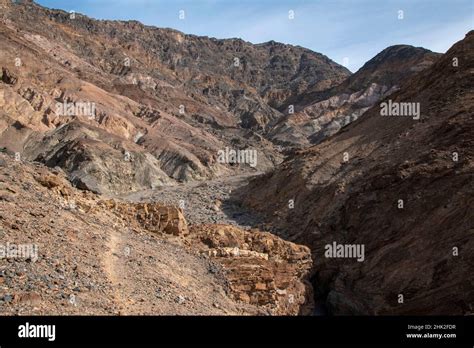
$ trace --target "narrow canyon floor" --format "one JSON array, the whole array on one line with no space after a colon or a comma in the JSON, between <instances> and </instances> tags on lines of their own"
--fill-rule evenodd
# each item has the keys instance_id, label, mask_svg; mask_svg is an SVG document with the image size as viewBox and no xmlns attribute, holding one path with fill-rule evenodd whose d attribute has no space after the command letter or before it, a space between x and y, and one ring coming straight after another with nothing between
<instances>
[{"instance_id":1,"label":"narrow canyon floor","mask_svg":"<svg viewBox=\"0 0 474 348\"><path fill-rule=\"evenodd\" d=\"M251 173L222 177L210 180L202 181L197 181L168 186L164 186L154 189L140 191L116 197L125 201L136 202L143 202L158 203L180 207L183 211L188 224L226 224L236 226L247 230L251 228L259 228L263 230L271 230L271 226L265 224L261 218L255 212L240 205L236 200L232 199L232 194L246 186L251 179L263 173Z\"/></svg>"}]
</instances>

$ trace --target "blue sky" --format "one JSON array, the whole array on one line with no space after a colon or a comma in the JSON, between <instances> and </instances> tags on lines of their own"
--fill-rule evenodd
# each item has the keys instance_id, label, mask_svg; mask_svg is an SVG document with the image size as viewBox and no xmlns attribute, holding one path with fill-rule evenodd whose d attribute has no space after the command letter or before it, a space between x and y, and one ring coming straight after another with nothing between
<instances>
[{"instance_id":1,"label":"blue sky","mask_svg":"<svg viewBox=\"0 0 474 348\"><path fill-rule=\"evenodd\" d=\"M254 43L259 43L271 40L302 46L324 54L340 64L344 64L352 71L356 71L368 60L388 46L396 44L408 44L425 47L437 52L444 52L455 42L463 38L466 33L474 28L474 0L75 0L37 0L41 5L85 14L91 17L102 19L138 20L146 24L177 29L186 33L221 38L238 37ZM179 19L180 10L184 11L185 19ZM289 11L294 11L294 18L289 20ZM403 19L398 19L400 10L403 11Z\"/></svg>"}]
</instances>

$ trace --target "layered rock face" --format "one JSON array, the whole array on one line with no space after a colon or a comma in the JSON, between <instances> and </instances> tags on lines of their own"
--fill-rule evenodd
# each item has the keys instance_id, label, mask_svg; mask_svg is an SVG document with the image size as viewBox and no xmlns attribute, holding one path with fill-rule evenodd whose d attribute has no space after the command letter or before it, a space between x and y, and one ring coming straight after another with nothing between
<instances>
[{"instance_id":1,"label":"layered rock face","mask_svg":"<svg viewBox=\"0 0 474 348\"><path fill-rule=\"evenodd\" d=\"M113 211L124 220L128 221L129 225L137 224L148 231L155 233L163 233L177 236L189 234L187 224L182 211L178 208L155 203L152 204L144 203L131 204L118 202L112 200L102 203L106 208Z\"/></svg>"},{"instance_id":2,"label":"layered rock face","mask_svg":"<svg viewBox=\"0 0 474 348\"><path fill-rule=\"evenodd\" d=\"M309 88L319 91L335 86L349 76L349 71L322 55L303 48L271 42L255 45L237 39L221 40L184 34L173 30L145 26L137 22L97 21L81 15L46 9L31 2L13 2L3 0L1 4L0 29L0 62L1 72L0 85L1 127L0 144L30 160L38 160L51 166L60 165L78 186L100 193L114 194L160 186L175 181L199 180L240 172L262 171L271 168L284 157L279 150L264 136L283 115L277 108ZM244 164L229 165L218 161L218 152L228 147L234 150L250 148L258 152L258 162L254 168Z\"/></svg>"},{"instance_id":3,"label":"layered rock face","mask_svg":"<svg viewBox=\"0 0 474 348\"><path fill-rule=\"evenodd\" d=\"M191 234L199 243L203 245L202 252L210 256L223 266L229 280L229 285L235 298L245 303L268 307L274 315L296 314L307 315L312 313L314 306L312 288L309 282L309 276L312 264L311 254L309 248L284 241L271 234L258 231L244 231L236 227L223 225L198 225L191 228Z\"/></svg>"},{"instance_id":4,"label":"layered rock face","mask_svg":"<svg viewBox=\"0 0 474 348\"><path fill-rule=\"evenodd\" d=\"M401 107L410 103L420 107L419 120L413 112L401 117L394 107L392 115L383 116L382 103L375 106L341 132L316 146L299 151L275 170L253 181L241 195L247 205L265 214L270 221L279 227L281 237L310 246L313 254L315 275L313 282L317 297L325 299L328 309L334 314L472 314L474 298L474 243L471 237L474 227L472 218L474 189L474 96L473 92L474 32L471 31L430 67L404 82L398 91L381 102ZM359 261L355 254L358 246L364 248L364 256ZM334 242L343 247L332 251ZM350 250L344 246L357 247Z\"/></svg>"},{"instance_id":5,"label":"layered rock face","mask_svg":"<svg viewBox=\"0 0 474 348\"><path fill-rule=\"evenodd\" d=\"M270 137L274 142L284 145L295 147L301 147L319 143L339 131L344 127L358 118L380 100L396 91L405 79L430 66L439 58L440 54L421 48L405 45L390 46L381 52L365 64L362 68L335 87L322 91L309 90L290 100L290 105L295 112L287 115L270 131Z\"/></svg>"}]
</instances>

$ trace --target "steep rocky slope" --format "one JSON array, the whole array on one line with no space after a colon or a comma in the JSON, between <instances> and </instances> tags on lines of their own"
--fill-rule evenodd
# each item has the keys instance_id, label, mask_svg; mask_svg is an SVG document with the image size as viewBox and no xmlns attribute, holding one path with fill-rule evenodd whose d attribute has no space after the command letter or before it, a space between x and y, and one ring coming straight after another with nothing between
<instances>
[{"instance_id":1,"label":"steep rocky slope","mask_svg":"<svg viewBox=\"0 0 474 348\"><path fill-rule=\"evenodd\" d=\"M379 101L397 90L404 80L431 65L441 55L428 50L407 45L395 45L387 48L366 63L361 69L338 85L323 91L308 90L289 101L296 112L289 114L278 122L268 135L274 142L286 145L300 147L318 143L337 132L349 123L354 121Z\"/></svg>"},{"instance_id":2,"label":"steep rocky slope","mask_svg":"<svg viewBox=\"0 0 474 348\"><path fill-rule=\"evenodd\" d=\"M273 171L253 181L241 195L246 205L262 213L277 226L284 238L308 245L312 249L315 275L313 282L317 297L325 299L330 312L336 314L472 314L474 299L474 241L472 237L474 230L474 163L474 32L471 31L430 67L404 82L399 90L383 101L397 103L419 103L422 115L418 121L413 114L406 116L382 116L382 104L376 105L339 133L316 146L298 152ZM327 246L334 243L365 246L365 259L361 262L349 257L331 258Z\"/></svg>"},{"instance_id":3,"label":"steep rocky slope","mask_svg":"<svg viewBox=\"0 0 474 348\"><path fill-rule=\"evenodd\" d=\"M134 21L98 21L79 14L72 15L63 11L46 9L30 1L15 2L0 0L0 67L3 75L0 83L1 129L0 142L11 150L21 153L25 158L63 167L74 181L94 191L112 194L159 186L167 182L198 180L244 171L267 170L280 162L283 156L275 146L263 136L283 115L277 108L307 89L322 90L335 86L349 76L349 71L322 55L303 48L271 42L255 45L236 39L221 40L184 34L173 30L150 27ZM218 151L227 149L253 149L259 154L255 168L245 164L231 166L218 162ZM94 105L94 110L73 109L71 113L63 111L80 104ZM66 151L70 158L67 163L59 161ZM103 158L105 153L111 153L108 159Z\"/></svg>"},{"instance_id":4,"label":"steep rocky slope","mask_svg":"<svg viewBox=\"0 0 474 348\"><path fill-rule=\"evenodd\" d=\"M105 199L90 192L77 190L71 186L60 168L50 169L42 165L18 161L9 155L0 152L0 315L14 314L27 315L89 314L124 315L140 314L157 315L290 315L311 313L313 305L312 293L308 278L312 262L309 248L281 240L273 235L255 230L244 231L236 227L221 225L198 225L188 226L182 212L177 208L156 203L132 203Z\"/></svg>"}]
</instances>

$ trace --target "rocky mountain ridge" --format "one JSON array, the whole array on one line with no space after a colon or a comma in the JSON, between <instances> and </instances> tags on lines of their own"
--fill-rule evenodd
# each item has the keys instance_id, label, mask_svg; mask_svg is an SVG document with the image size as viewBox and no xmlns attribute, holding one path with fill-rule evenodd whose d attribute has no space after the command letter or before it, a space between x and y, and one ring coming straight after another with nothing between
<instances>
[{"instance_id":1,"label":"rocky mountain ridge","mask_svg":"<svg viewBox=\"0 0 474 348\"><path fill-rule=\"evenodd\" d=\"M78 14L44 8L31 1L0 1L0 203L1 236L18 243L39 245L39 257L33 264L31 258L0 260L0 311L4 314L119 314L302 315L326 312L337 314L472 314L472 243L468 236L473 229L469 213L472 209L472 62L473 32L444 55L406 45L388 47L353 74L325 56L301 47L272 42L255 45L239 39L217 40L144 25L135 21L100 21ZM421 118L381 116L380 102L419 104ZM359 260L327 257L325 247L334 243L364 246L365 256ZM221 161L219 151L256 150L255 167L247 161Z\"/></svg>"}]
</instances>

